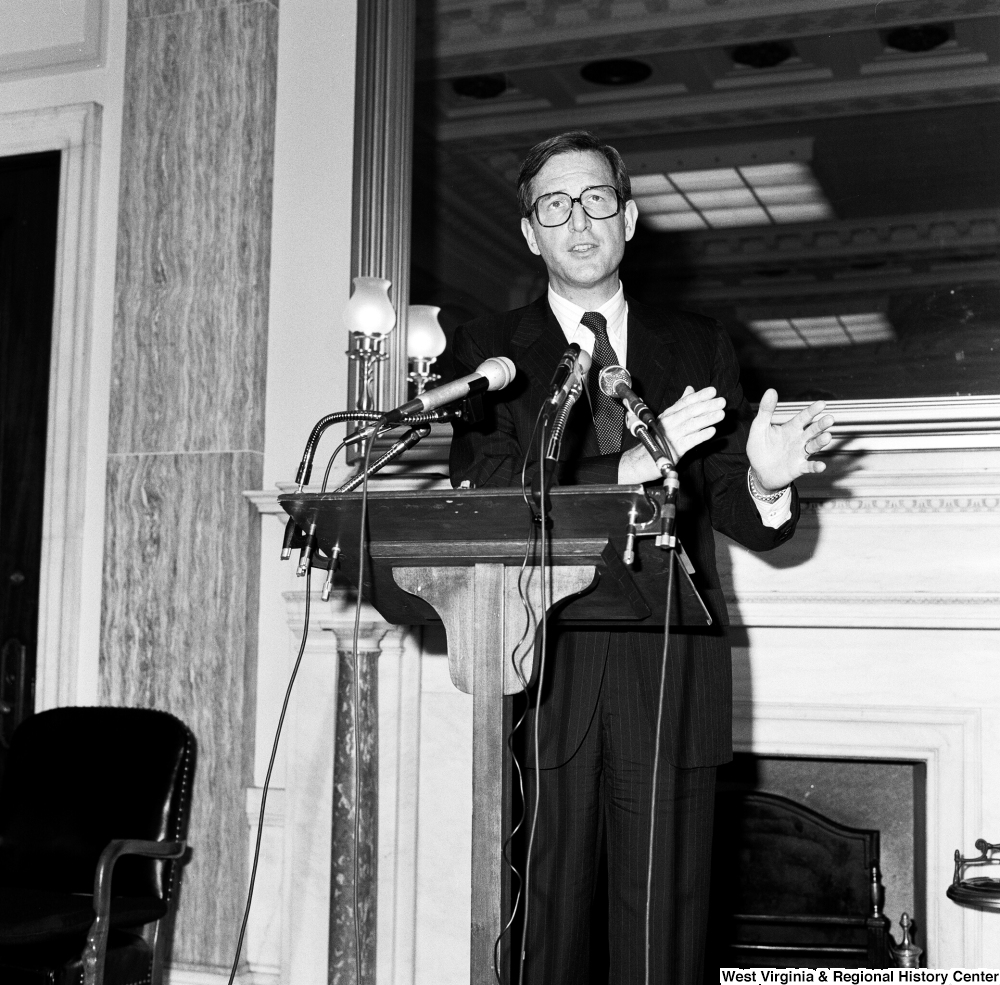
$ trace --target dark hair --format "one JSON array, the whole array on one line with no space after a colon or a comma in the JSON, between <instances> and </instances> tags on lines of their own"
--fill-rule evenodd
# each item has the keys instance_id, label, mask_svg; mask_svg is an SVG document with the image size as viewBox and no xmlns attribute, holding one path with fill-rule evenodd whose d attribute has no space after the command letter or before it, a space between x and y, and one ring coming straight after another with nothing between
<instances>
[{"instance_id":1,"label":"dark hair","mask_svg":"<svg viewBox=\"0 0 1000 985\"><path fill-rule=\"evenodd\" d=\"M533 179L551 158L567 152L592 151L599 153L606 159L612 172L615 186L623 201L628 201L632 196L629 176L621 156L615 148L602 142L595 134L585 130L573 130L549 138L535 145L529 152L520 168L517 181L517 193L521 215L528 218L532 213L531 184Z\"/></svg>"}]
</instances>

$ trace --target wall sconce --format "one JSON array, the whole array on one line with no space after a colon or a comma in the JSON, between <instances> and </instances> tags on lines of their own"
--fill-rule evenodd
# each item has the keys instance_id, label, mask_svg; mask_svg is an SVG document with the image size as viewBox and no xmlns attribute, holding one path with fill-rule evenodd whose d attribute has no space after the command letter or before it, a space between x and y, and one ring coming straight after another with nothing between
<instances>
[{"instance_id":1,"label":"wall sconce","mask_svg":"<svg viewBox=\"0 0 1000 985\"><path fill-rule=\"evenodd\" d=\"M376 410L382 394L382 364L386 361L385 337L395 326L396 314L388 295L391 282L383 278L359 276L353 279L354 290L343 312L343 320L349 332L348 410ZM348 436L361 428L361 422L351 420L348 424Z\"/></svg>"},{"instance_id":2,"label":"wall sconce","mask_svg":"<svg viewBox=\"0 0 1000 985\"><path fill-rule=\"evenodd\" d=\"M438 320L440 307L428 305L409 305L407 326L407 351L409 367L408 380L414 389L410 397L420 395L431 385L439 380L440 376L432 372L432 365L445 349L447 340Z\"/></svg>"}]
</instances>

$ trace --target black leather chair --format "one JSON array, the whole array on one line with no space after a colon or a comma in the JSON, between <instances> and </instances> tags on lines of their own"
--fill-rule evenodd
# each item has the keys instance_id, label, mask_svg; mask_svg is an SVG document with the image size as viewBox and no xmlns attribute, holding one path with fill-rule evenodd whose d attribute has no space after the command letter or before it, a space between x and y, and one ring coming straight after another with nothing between
<instances>
[{"instance_id":1,"label":"black leather chair","mask_svg":"<svg viewBox=\"0 0 1000 985\"><path fill-rule=\"evenodd\" d=\"M0 788L0 981L5 985L159 985L170 935L188 823L196 743L190 730L171 714L147 709L70 707L46 711L28 718L14 732ZM151 944L140 934L149 923Z\"/></svg>"},{"instance_id":2,"label":"black leather chair","mask_svg":"<svg viewBox=\"0 0 1000 985\"><path fill-rule=\"evenodd\" d=\"M761 792L720 791L716 799L709 932L705 981L718 981L718 967L808 967L891 968L889 920L883 915L879 865L879 831L847 827L784 797Z\"/></svg>"}]
</instances>

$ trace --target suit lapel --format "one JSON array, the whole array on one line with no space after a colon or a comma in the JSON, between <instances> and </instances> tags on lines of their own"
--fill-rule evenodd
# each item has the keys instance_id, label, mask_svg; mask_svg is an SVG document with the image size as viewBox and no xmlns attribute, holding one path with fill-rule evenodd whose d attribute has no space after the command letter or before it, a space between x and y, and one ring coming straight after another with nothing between
<instances>
[{"instance_id":1,"label":"suit lapel","mask_svg":"<svg viewBox=\"0 0 1000 985\"><path fill-rule=\"evenodd\" d=\"M511 345L520 351L515 361L519 372L523 372L530 379L534 389L531 413L534 418L547 394L552 375L568 344L564 334L544 295L526 309L511 339ZM590 401L585 392L571 414L565 435L562 458L566 460L576 457L591 457L600 454Z\"/></svg>"},{"instance_id":2,"label":"suit lapel","mask_svg":"<svg viewBox=\"0 0 1000 985\"><path fill-rule=\"evenodd\" d=\"M556 366L566 348L565 337L544 295L525 309L522 317L511 339L511 345L521 351L516 361L519 371L524 372L545 394Z\"/></svg>"},{"instance_id":3,"label":"suit lapel","mask_svg":"<svg viewBox=\"0 0 1000 985\"><path fill-rule=\"evenodd\" d=\"M675 340L669 326L648 309L629 299L627 357L627 368L633 380L632 388L657 414L679 397L676 362L671 357L670 349Z\"/></svg>"}]
</instances>

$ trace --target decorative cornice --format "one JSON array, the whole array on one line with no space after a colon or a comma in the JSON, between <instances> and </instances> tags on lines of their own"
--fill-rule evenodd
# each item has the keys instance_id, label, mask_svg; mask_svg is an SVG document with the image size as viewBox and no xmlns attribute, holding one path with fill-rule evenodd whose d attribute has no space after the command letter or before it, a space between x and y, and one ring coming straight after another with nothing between
<instances>
[{"instance_id":1,"label":"decorative cornice","mask_svg":"<svg viewBox=\"0 0 1000 985\"><path fill-rule=\"evenodd\" d=\"M916 255L925 260L969 250L997 249L1000 245L1000 209L982 209L957 212L878 217L742 230L694 232L685 237L690 259L702 270L775 262L784 257L797 265L835 260L839 269L844 261L855 261L878 257L879 261L912 260ZM1000 277L1000 271L994 270L994 276Z\"/></svg>"},{"instance_id":2,"label":"decorative cornice","mask_svg":"<svg viewBox=\"0 0 1000 985\"><path fill-rule=\"evenodd\" d=\"M827 406L836 419L834 437L853 435L921 435L931 439L940 436L986 433L1000 435L1000 395L964 397L929 397L883 400L846 400L830 401ZM779 404L774 416L776 424L784 422L806 407L809 403L788 401ZM936 450L942 446L935 440L925 446Z\"/></svg>"},{"instance_id":3,"label":"decorative cornice","mask_svg":"<svg viewBox=\"0 0 1000 985\"><path fill-rule=\"evenodd\" d=\"M795 123L811 119L857 116L1000 101L1000 69L988 66L936 73L926 72L879 78L861 78L774 89L761 88L668 98L634 99L622 102L440 123L436 132L441 141L469 141L468 151L481 153L510 147L513 138L528 145L542 136L572 127L596 127L610 139L778 123Z\"/></svg>"},{"instance_id":4,"label":"decorative cornice","mask_svg":"<svg viewBox=\"0 0 1000 985\"><path fill-rule=\"evenodd\" d=\"M1000 595L980 593L952 594L937 594L914 592L882 593L852 592L810 593L779 592L769 593L740 592L736 596L726 595L731 626L786 627L988 629L1000 628Z\"/></svg>"},{"instance_id":5,"label":"decorative cornice","mask_svg":"<svg viewBox=\"0 0 1000 985\"><path fill-rule=\"evenodd\" d=\"M899 0L872 4L866 0L828 0L819 11L813 1L771 2L766 16L748 17L731 1L705 2L697 8L686 2L683 11L671 10L669 3L616 1L567 5L556 0L539 0L515 5L506 0L437 0L431 18L418 24L418 59L433 63L420 68L439 77L506 70L589 59L724 46L770 38L793 38L888 27L895 24L971 18L995 12L993 0Z\"/></svg>"},{"instance_id":6,"label":"decorative cornice","mask_svg":"<svg viewBox=\"0 0 1000 985\"><path fill-rule=\"evenodd\" d=\"M1000 594L963 594L935 595L927 593L872 592L803 593L775 592L771 593L742 593L738 596L727 595L727 604L758 604L762 603L799 604L827 604L832 603L864 606L905 605L929 605L942 606L961 605L982 606L987 605L1000 607Z\"/></svg>"},{"instance_id":7,"label":"decorative cornice","mask_svg":"<svg viewBox=\"0 0 1000 985\"><path fill-rule=\"evenodd\" d=\"M809 499L803 497L801 505L804 514L813 514L819 517L830 515L845 515L849 516L879 514L975 514L988 513L996 516L1000 521L1000 496L979 496L975 497L893 497Z\"/></svg>"},{"instance_id":8,"label":"decorative cornice","mask_svg":"<svg viewBox=\"0 0 1000 985\"><path fill-rule=\"evenodd\" d=\"M1000 257L995 255L987 262L949 262L946 267L926 269L926 265L916 262L911 265L897 264L871 272L859 271L840 273L833 279L793 268L784 276L749 277L721 283L722 278L716 277L708 281L695 280L684 284L685 303L704 305L718 304L760 307L775 305L785 307L806 303L812 305L842 303L845 296L865 298L884 297L891 292L940 287L950 288L957 284L994 283L1000 279ZM762 262L781 262L779 257L761 257Z\"/></svg>"}]
</instances>

